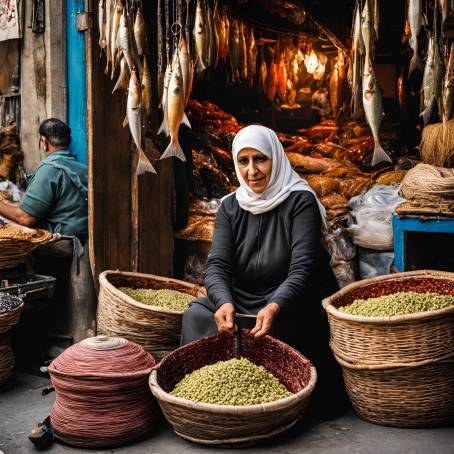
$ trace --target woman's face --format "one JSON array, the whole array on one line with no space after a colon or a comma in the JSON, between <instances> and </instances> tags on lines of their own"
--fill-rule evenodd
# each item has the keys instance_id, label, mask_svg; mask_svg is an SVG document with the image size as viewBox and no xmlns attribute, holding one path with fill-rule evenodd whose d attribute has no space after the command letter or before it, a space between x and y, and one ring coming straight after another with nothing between
<instances>
[{"instance_id":1,"label":"woman's face","mask_svg":"<svg viewBox=\"0 0 454 454\"><path fill-rule=\"evenodd\" d=\"M258 150L251 148L244 148L239 153L237 157L238 166L241 176L247 185L256 193L262 193L267 187L271 178L272 168L272 160Z\"/></svg>"}]
</instances>

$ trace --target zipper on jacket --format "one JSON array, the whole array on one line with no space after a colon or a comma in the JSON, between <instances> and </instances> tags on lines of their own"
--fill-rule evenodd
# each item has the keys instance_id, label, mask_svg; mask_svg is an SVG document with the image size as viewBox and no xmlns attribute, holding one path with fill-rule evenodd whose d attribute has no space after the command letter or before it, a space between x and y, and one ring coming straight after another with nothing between
<instances>
[{"instance_id":1,"label":"zipper on jacket","mask_svg":"<svg viewBox=\"0 0 454 454\"><path fill-rule=\"evenodd\" d=\"M262 220L262 216L260 213L259 215L258 236L257 259L256 257L256 271L258 271L259 261L261 249L261 234Z\"/></svg>"}]
</instances>

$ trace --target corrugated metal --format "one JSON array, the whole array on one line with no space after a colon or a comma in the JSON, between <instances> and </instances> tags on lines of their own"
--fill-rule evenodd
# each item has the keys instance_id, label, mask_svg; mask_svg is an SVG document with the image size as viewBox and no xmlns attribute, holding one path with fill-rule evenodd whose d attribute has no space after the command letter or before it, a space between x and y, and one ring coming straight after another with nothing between
<instances>
[{"instance_id":1,"label":"corrugated metal","mask_svg":"<svg viewBox=\"0 0 454 454\"><path fill-rule=\"evenodd\" d=\"M84 32L79 32L77 28L77 14L84 11L84 4L83 0L67 0L67 76L68 98L68 123L72 133L72 141L70 149L80 162L87 163L86 105L86 65L85 42L85 36Z\"/></svg>"}]
</instances>

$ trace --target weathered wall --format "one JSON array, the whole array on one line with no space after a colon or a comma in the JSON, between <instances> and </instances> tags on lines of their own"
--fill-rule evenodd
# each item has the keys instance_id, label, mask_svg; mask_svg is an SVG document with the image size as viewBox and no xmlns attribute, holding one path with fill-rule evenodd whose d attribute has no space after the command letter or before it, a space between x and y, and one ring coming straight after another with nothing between
<instances>
[{"instance_id":1,"label":"weathered wall","mask_svg":"<svg viewBox=\"0 0 454 454\"><path fill-rule=\"evenodd\" d=\"M32 171L43 157L38 148L38 129L40 122L49 117L55 117L66 120L66 55L65 2L58 0L46 0L45 23L45 32L41 34L33 33L29 26L32 7L32 0L25 0L24 10L25 26L23 30L22 49L21 84L21 146L25 156L24 165L27 171Z\"/></svg>"}]
</instances>

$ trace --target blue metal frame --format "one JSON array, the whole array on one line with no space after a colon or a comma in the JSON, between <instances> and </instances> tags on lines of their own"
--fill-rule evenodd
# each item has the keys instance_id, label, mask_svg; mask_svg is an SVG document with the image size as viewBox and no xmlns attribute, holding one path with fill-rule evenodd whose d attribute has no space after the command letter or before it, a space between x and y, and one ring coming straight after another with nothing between
<instances>
[{"instance_id":1,"label":"blue metal frame","mask_svg":"<svg viewBox=\"0 0 454 454\"><path fill-rule=\"evenodd\" d=\"M84 0L68 0L66 3L66 22L67 54L67 121L72 133L72 142L69 150L76 156L77 160L83 163L87 164L87 142L86 119L86 60L85 33L77 30L77 13L84 11Z\"/></svg>"},{"instance_id":2,"label":"blue metal frame","mask_svg":"<svg viewBox=\"0 0 454 454\"><path fill-rule=\"evenodd\" d=\"M405 271L405 238L406 232L444 233L450 233L454 234L454 218L438 217L425 217L423 218L415 216L401 216L394 214L392 218L394 241L394 248L395 264L399 272Z\"/></svg>"}]
</instances>

